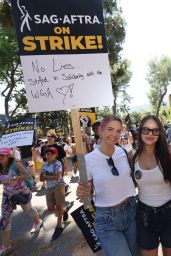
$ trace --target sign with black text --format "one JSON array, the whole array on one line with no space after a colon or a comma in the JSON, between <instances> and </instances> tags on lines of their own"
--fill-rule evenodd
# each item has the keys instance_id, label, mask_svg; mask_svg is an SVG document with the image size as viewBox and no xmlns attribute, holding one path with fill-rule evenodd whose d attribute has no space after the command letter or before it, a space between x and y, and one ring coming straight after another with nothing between
<instances>
[{"instance_id":1,"label":"sign with black text","mask_svg":"<svg viewBox=\"0 0 171 256\"><path fill-rule=\"evenodd\" d=\"M93 211L88 210L85 210L83 205L82 205L71 213L71 215L76 223L80 229L82 233L88 244L94 253L102 249L98 238L95 232L94 224L95 226L94 219L95 211L93 207Z\"/></svg>"},{"instance_id":2,"label":"sign with black text","mask_svg":"<svg viewBox=\"0 0 171 256\"><path fill-rule=\"evenodd\" d=\"M12 4L15 22L21 60L23 69L27 96L30 112L38 112L58 110L64 110L85 107L89 107L108 106L113 105L113 97L105 33L102 8L102 4L100 0L89 0L85 1L73 0L51 0L47 1L37 0L12 0Z\"/></svg>"},{"instance_id":3,"label":"sign with black text","mask_svg":"<svg viewBox=\"0 0 171 256\"><path fill-rule=\"evenodd\" d=\"M85 127L89 127L96 121L96 117L95 108L82 108L80 109L79 110L80 122L81 126Z\"/></svg>"},{"instance_id":4,"label":"sign with black text","mask_svg":"<svg viewBox=\"0 0 171 256\"><path fill-rule=\"evenodd\" d=\"M35 124L35 119L33 118L23 118L25 119L16 120L7 122L6 125L5 130L0 143L0 147L8 147L10 148L15 147L28 145L32 145L33 141L34 132Z\"/></svg>"}]
</instances>

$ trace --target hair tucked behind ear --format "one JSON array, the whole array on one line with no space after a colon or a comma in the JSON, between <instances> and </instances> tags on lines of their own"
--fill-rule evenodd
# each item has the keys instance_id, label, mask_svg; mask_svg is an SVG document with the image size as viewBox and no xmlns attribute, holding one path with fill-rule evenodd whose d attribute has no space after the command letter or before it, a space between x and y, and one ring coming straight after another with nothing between
<instances>
[{"instance_id":1,"label":"hair tucked behind ear","mask_svg":"<svg viewBox=\"0 0 171 256\"><path fill-rule=\"evenodd\" d=\"M107 116L103 118L100 124L100 128L103 129L109 122L113 121L117 121L121 123L122 125L122 122L120 118L116 116L112 115L108 116Z\"/></svg>"}]
</instances>

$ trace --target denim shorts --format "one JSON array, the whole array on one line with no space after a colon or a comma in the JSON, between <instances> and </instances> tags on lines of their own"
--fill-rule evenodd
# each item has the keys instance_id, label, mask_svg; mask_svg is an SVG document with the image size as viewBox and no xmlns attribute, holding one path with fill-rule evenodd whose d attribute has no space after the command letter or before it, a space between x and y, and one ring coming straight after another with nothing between
<instances>
[{"instance_id":1,"label":"denim shorts","mask_svg":"<svg viewBox=\"0 0 171 256\"><path fill-rule=\"evenodd\" d=\"M96 207L95 216L95 225L96 233L98 237L105 255L106 256L138 256L137 248L137 244L136 219L136 201L134 197L130 197L128 201L117 207Z\"/></svg>"},{"instance_id":2,"label":"denim shorts","mask_svg":"<svg viewBox=\"0 0 171 256\"><path fill-rule=\"evenodd\" d=\"M151 207L145 204L140 201L138 202L137 215L137 230L138 244L140 248L147 250L158 248L160 241L162 245L162 246L166 248L171 248L171 200L165 204L159 207Z\"/></svg>"}]
</instances>

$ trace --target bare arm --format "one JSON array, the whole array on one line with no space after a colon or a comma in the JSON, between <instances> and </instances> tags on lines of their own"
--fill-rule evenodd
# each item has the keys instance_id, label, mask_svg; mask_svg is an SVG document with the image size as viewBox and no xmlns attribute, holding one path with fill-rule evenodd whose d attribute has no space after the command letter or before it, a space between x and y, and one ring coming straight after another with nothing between
<instances>
[{"instance_id":1,"label":"bare arm","mask_svg":"<svg viewBox=\"0 0 171 256\"><path fill-rule=\"evenodd\" d=\"M67 173L69 170L68 162L67 157L64 157L63 159L64 163L63 161L64 165L64 171Z\"/></svg>"},{"instance_id":2,"label":"bare arm","mask_svg":"<svg viewBox=\"0 0 171 256\"><path fill-rule=\"evenodd\" d=\"M58 179L62 178L62 172L57 172L53 175L51 175L41 174L41 180L40 178L41 181L48 180L60 180Z\"/></svg>"}]
</instances>

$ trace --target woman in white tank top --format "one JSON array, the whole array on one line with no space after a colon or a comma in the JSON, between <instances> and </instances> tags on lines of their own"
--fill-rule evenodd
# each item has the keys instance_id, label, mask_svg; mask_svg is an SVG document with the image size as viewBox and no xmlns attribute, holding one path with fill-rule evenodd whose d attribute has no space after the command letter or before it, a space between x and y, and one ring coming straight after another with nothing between
<instances>
[{"instance_id":1,"label":"woman in white tank top","mask_svg":"<svg viewBox=\"0 0 171 256\"><path fill-rule=\"evenodd\" d=\"M141 256L158 256L158 250L159 242L161 242L165 256L171 256L171 183L171 161L168 150L168 147L164 130L160 121L155 115L148 115L142 119L139 127L138 144L138 148L133 157L134 167L134 178L138 186L138 193L139 201L138 199L137 220L138 240L138 244L141 249Z\"/></svg>"}]
</instances>

